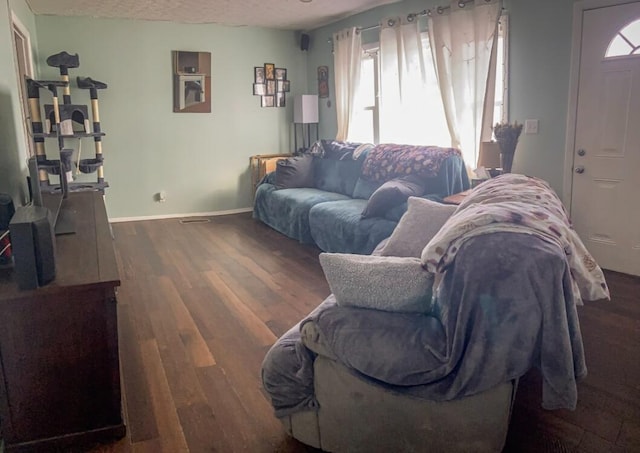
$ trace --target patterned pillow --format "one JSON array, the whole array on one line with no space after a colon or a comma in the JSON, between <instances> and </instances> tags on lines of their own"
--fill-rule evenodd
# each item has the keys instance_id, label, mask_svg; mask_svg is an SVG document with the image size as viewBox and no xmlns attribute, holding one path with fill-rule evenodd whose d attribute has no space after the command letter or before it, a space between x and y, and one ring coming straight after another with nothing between
<instances>
[{"instance_id":1,"label":"patterned pillow","mask_svg":"<svg viewBox=\"0 0 640 453\"><path fill-rule=\"evenodd\" d=\"M423 269L419 259L415 258L383 257L379 256L330 253L320 253L320 261L331 290L339 306L364 308L403 313L428 313L431 308L431 302L433 279L433 275Z\"/></svg>"}]
</instances>

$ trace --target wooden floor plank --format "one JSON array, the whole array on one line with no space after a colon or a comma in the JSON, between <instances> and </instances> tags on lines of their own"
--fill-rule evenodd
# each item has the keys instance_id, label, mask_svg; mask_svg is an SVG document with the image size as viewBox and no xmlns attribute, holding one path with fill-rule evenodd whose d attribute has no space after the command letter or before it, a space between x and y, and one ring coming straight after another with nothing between
<instances>
[{"instance_id":1,"label":"wooden floor plank","mask_svg":"<svg viewBox=\"0 0 640 453\"><path fill-rule=\"evenodd\" d=\"M253 313L238 297L233 291L220 277L216 272L205 272L205 276L209 281L216 292L220 294L222 300L225 304L241 323L246 327L247 333L255 338L258 343L265 346L272 345L277 339L273 333L261 322L260 318Z\"/></svg>"},{"instance_id":2,"label":"wooden floor plank","mask_svg":"<svg viewBox=\"0 0 640 453\"><path fill-rule=\"evenodd\" d=\"M146 340L141 344L147 378L150 390L155 416L159 430L159 437L163 452L189 452L184 433L183 428L179 420L173 396L168 384L158 346L155 340Z\"/></svg>"},{"instance_id":3,"label":"wooden floor plank","mask_svg":"<svg viewBox=\"0 0 640 453\"><path fill-rule=\"evenodd\" d=\"M162 292L160 281L163 277L156 277L149 284L148 290L157 307L150 312L151 320L155 336L155 340L161 359L164 374L176 407L181 407L205 401L204 395L195 375L195 367L188 350L185 346L171 309L171 304L168 300L168 296Z\"/></svg>"},{"instance_id":4,"label":"wooden floor plank","mask_svg":"<svg viewBox=\"0 0 640 453\"><path fill-rule=\"evenodd\" d=\"M176 219L113 224L116 254L122 281L118 296L122 381L128 430L126 439L93 449L97 452L140 453L161 452L317 452L289 437L275 416L260 383L260 366L265 354L275 339L300 320L330 293L318 260L319 250L285 237L251 218L251 213L210 218L210 223L182 224ZM520 380L505 452L640 452L640 363L637 352L640 347L640 278L608 271L606 275L612 296L611 302L588 303L578 309L589 374L578 386L578 408L574 411L547 411L541 408L541 377L534 369Z\"/></svg>"},{"instance_id":5,"label":"wooden floor plank","mask_svg":"<svg viewBox=\"0 0 640 453\"><path fill-rule=\"evenodd\" d=\"M121 378L125 403L129 436L132 442L140 442L158 437L159 435L154 414L149 386L146 378L145 367L139 342L135 334L135 329L129 306L119 305L118 313L121 372Z\"/></svg>"},{"instance_id":6,"label":"wooden floor plank","mask_svg":"<svg viewBox=\"0 0 640 453\"><path fill-rule=\"evenodd\" d=\"M158 282L160 290L169 302L176 322L176 326L179 332L185 347L189 353L192 362L195 367L203 367L212 366L216 364L215 360L204 340L183 300L171 281L167 278L159 278Z\"/></svg>"}]
</instances>

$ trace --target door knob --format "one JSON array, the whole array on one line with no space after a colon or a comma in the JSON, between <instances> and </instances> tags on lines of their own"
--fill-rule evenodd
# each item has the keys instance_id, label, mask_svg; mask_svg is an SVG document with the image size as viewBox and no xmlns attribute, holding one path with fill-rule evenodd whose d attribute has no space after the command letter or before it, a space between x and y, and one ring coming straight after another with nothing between
<instances>
[{"instance_id":1,"label":"door knob","mask_svg":"<svg viewBox=\"0 0 640 453\"><path fill-rule=\"evenodd\" d=\"M585 170L583 166L579 166L575 168L575 172L579 174L585 173L584 172Z\"/></svg>"},{"instance_id":2,"label":"door knob","mask_svg":"<svg viewBox=\"0 0 640 453\"><path fill-rule=\"evenodd\" d=\"M583 149L579 149L577 152L578 155L580 156L584 156L586 155L586 151Z\"/></svg>"}]
</instances>

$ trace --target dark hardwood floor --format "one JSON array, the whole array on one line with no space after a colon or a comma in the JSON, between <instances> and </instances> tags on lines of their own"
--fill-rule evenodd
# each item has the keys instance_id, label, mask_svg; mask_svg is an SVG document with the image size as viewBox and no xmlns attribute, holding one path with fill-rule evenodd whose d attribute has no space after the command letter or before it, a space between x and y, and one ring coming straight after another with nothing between
<instances>
[{"instance_id":1,"label":"dark hardwood floor","mask_svg":"<svg viewBox=\"0 0 640 453\"><path fill-rule=\"evenodd\" d=\"M252 220L249 213L211 218L210 223L181 223L174 219L114 224L115 245L122 281L118 296L120 351L127 437L115 443L96 447L95 452L236 452L299 452L316 451L286 436L261 388L259 372L263 356L274 341L330 294L317 258L319 249L303 246ZM590 303L578 309L590 375L579 386L579 401L576 411L544 411L540 406L541 382L539 374L531 372L521 379L505 452L607 452L640 451L640 278L607 272L613 301Z\"/></svg>"}]
</instances>

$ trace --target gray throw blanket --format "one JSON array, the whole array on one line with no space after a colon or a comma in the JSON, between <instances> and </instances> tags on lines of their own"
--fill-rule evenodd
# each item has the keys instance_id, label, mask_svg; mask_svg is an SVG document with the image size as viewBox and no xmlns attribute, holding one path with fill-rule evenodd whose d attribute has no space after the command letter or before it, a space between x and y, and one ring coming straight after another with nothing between
<instances>
[{"instance_id":1,"label":"gray throw blanket","mask_svg":"<svg viewBox=\"0 0 640 453\"><path fill-rule=\"evenodd\" d=\"M262 374L264 387L271 397L276 416L281 417L298 411L318 408L313 393L313 354L300 341L300 325L314 321L326 342L326 346L337 360L363 378L394 391L433 400L445 401L475 394L524 375L532 366L540 367L543 378L542 406L548 409L575 408L577 400L576 380L586 375L583 346L568 267L562 250L557 246L527 234L500 232L472 238L465 242L444 275L435 298L433 311L427 315L414 315L341 307L331 296L277 342L265 357Z\"/></svg>"}]
</instances>

